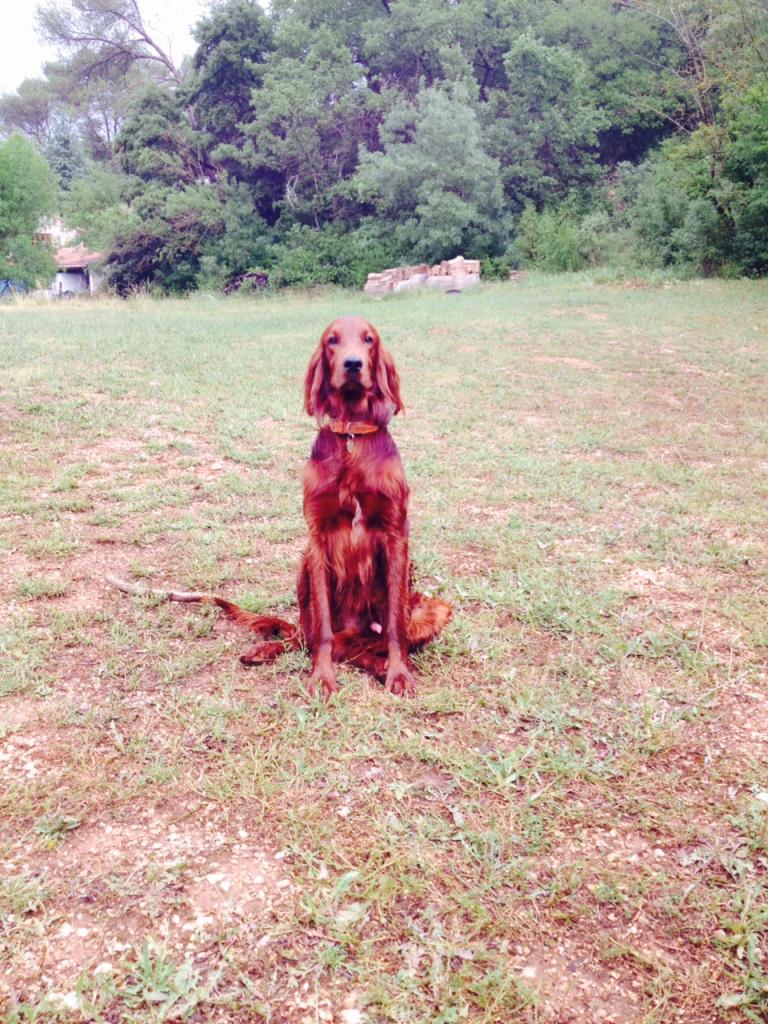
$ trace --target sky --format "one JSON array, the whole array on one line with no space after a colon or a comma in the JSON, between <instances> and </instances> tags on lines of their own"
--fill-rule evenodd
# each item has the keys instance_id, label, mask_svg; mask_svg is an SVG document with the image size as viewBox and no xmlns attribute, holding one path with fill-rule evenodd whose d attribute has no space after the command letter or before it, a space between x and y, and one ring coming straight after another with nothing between
<instances>
[{"instance_id":1,"label":"sky","mask_svg":"<svg viewBox=\"0 0 768 1024\"><path fill-rule=\"evenodd\" d=\"M41 76L43 62L56 58L55 50L44 47L37 37L34 26L34 16L40 0L14 0L5 4L0 21L0 94L14 92L25 78ZM163 40L170 40L172 54L176 64L180 63L184 55L191 54L195 46L189 31L209 6L207 0L138 0L146 24L156 30Z\"/></svg>"}]
</instances>

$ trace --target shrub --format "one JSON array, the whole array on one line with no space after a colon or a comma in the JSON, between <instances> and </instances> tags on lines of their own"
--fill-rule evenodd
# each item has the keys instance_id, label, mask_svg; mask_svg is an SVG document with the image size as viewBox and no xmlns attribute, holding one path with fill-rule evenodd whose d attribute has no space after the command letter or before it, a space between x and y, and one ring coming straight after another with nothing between
<instances>
[{"instance_id":1,"label":"shrub","mask_svg":"<svg viewBox=\"0 0 768 1024\"><path fill-rule=\"evenodd\" d=\"M118 237L106 262L109 281L118 294L125 295L138 288L152 287L163 293L186 293L196 288L206 246L223 231L222 210L218 197L208 185L201 185L178 192L162 189L146 193L141 204L135 203L139 222Z\"/></svg>"},{"instance_id":2,"label":"shrub","mask_svg":"<svg viewBox=\"0 0 768 1024\"><path fill-rule=\"evenodd\" d=\"M236 182L220 185L222 231L214 231L205 239L197 282L198 287L224 291L250 271L269 266L272 260L271 252L275 233L258 214L253 196L244 184Z\"/></svg>"},{"instance_id":3,"label":"shrub","mask_svg":"<svg viewBox=\"0 0 768 1024\"><path fill-rule=\"evenodd\" d=\"M763 80L741 97L732 101L728 109L731 134L724 156L724 170L733 186L727 206L733 221L734 240L733 247L735 257L748 273L756 275L768 272L768 80Z\"/></svg>"},{"instance_id":4,"label":"shrub","mask_svg":"<svg viewBox=\"0 0 768 1024\"><path fill-rule=\"evenodd\" d=\"M485 257L481 258L481 275L484 280L506 280L512 267L512 261L509 255L499 257Z\"/></svg>"},{"instance_id":5,"label":"shrub","mask_svg":"<svg viewBox=\"0 0 768 1024\"><path fill-rule=\"evenodd\" d=\"M278 287L286 286L335 285L358 288L362 287L368 274L400 262L400 255L390 243L378 237L368 224L351 233L336 227L317 229L295 224L281 241L272 248L273 269L270 275L270 283Z\"/></svg>"},{"instance_id":6,"label":"shrub","mask_svg":"<svg viewBox=\"0 0 768 1024\"><path fill-rule=\"evenodd\" d=\"M701 127L686 138L671 139L636 171L637 189L629 214L639 259L647 265L678 268L694 273L734 275L741 272L757 275L768 271L768 113L768 82L762 81L744 94L725 99L723 125Z\"/></svg>"},{"instance_id":7,"label":"shrub","mask_svg":"<svg viewBox=\"0 0 768 1024\"><path fill-rule=\"evenodd\" d=\"M528 205L521 216L519 230L511 251L511 261L532 266L547 272L571 271L581 269L588 264L583 252L579 221L573 214L564 209L538 211Z\"/></svg>"}]
</instances>

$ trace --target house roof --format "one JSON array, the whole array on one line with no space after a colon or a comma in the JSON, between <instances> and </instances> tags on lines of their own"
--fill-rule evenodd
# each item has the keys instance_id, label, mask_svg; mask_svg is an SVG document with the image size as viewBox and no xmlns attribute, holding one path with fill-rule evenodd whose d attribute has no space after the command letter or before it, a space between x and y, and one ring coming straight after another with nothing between
<instances>
[{"instance_id":1,"label":"house roof","mask_svg":"<svg viewBox=\"0 0 768 1024\"><path fill-rule=\"evenodd\" d=\"M76 246L64 247L58 250L55 255L55 261L57 268L63 270L81 268L96 262L103 258L103 253L88 251L82 243Z\"/></svg>"}]
</instances>

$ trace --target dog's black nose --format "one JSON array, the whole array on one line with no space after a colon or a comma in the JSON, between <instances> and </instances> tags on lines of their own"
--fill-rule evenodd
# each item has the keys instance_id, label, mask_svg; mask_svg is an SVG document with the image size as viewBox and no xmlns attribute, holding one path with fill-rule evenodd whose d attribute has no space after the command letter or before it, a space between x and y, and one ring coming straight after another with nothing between
<instances>
[{"instance_id":1,"label":"dog's black nose","mask_svg":"<svg viewBox=\"0 0 768 1024\"><path fill-rule=\"evenodd\" d=\"M344 361L344 368L347 373L352 374L359 374L362 368L363 363L362 359L354 358L349 358Z\"/></svg>"}]
</instances>

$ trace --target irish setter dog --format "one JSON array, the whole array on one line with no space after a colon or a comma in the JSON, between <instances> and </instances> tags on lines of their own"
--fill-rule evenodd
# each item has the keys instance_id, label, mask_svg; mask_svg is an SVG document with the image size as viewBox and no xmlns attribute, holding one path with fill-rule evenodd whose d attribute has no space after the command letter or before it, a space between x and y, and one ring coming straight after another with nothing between
<instances>
[{"instance_id":1,"label":"irish setter dog","mask_svg":"<svg viewBox=\"0 0 768 1024\"><path fill-rule=\"evenodd\" d=\"M166 599L213 602L230 616L263 638L240 658L244 664L258 664L304 644L312 658L309 692L327 699L338 690L335 663L344 661L364 669L384 682L389 693L412 696L416 690L408 654L436 637L450 619L451 605L412 590L408 540L408 489L399 453L387 425L402 408L398 373L375 328L361 317L342 317L326 328L311 358L305 377L305 410L318 421L319 430L303 475L304 511L310 539L300 565L298 581L300 628L282 619L251 613L215 595L165 593ZM110 578L110 584L133 593L138 589Z\"/></svg>"}]
</instances>

